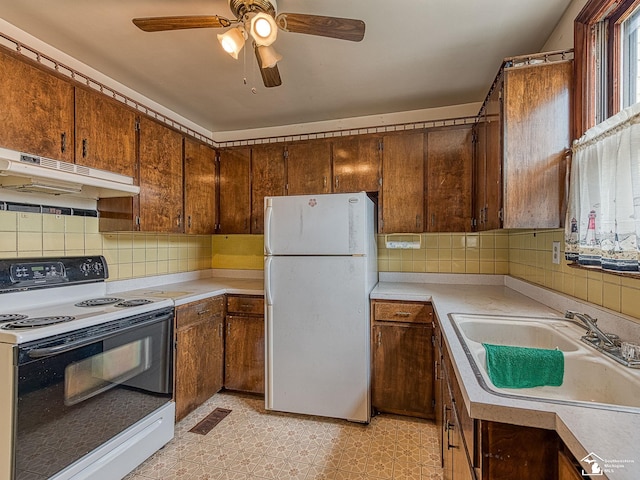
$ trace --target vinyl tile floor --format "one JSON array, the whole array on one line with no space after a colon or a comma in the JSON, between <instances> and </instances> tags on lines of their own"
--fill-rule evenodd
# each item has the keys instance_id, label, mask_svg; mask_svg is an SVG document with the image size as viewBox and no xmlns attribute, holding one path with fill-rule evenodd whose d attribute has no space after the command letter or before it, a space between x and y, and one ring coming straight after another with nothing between
<instances>
[{"instance_id":1,"label":"vinyl tile floor","mask_svg":"<svg viewBox=\"0 0 640 480\"><path fill-rule=\"evenodd\" d=\"M292 479L307 480L413 480L442 479L438 446L438 430L433 422L384 414L374 417L369 426L338 420L265 411L263 398L225 392L217 394L177 424L174 439L127 476L124 480L170 479L193 480L254 480L263 479L286 480ZM231 413L205 435L192 433L188 431L217 407L231 409Z\"/></svg>"}]
</instances>

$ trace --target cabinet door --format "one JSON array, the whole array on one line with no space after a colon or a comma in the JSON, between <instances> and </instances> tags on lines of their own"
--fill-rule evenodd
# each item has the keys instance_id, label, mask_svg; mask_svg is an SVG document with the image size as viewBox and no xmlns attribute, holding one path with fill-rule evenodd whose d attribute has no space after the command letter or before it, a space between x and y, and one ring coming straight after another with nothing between
<instances>
[{"instance_id":1,"label":"cabinet door","mask_svg":"<svg viewBox=\"0 0 640 480\"><path fill-rule=\"evenodd\" d=\"M576 468L568 455L563 451L559 449L558 456L558 480L583 480L585 477L581 475Z\"/></svg>"},{"instance_id":2,"label":"cabinet door","mask_svg":"<svg viewBox=\"0 0 640 480\"><path fill-rule=\"evenodd\" d=\"M331 145L329 141L324 140L303 142L287 146L287 173L288 195L322 194L331 192Z\"/></svg>"},{"instance_id":3,"label":"cabinet door","mask_svg":"<svg viewBox=\"0 0 640 480\"><path fill-rule=\"evenodd\" d=\"M427 162L427 232L465 232L471 230L472 170L472 125L461 127L453 127L436 130L431 130L426 134Z\"/></svg>"},{"instance_id":4,"label":"cabinet door","mask_svg":"<svg viewBox=\"0 0 640 480\"><path fill-rule=\"evenodd\" d=\"M264 394L264 377L265 373L264 352L264 321L263 317L239 316L227 316L226 321L225 362L225 389Z\"/></svg>"},{"instance_id":5,"label":"cabinet door","mask_svg":"<svg viewBox=\"0 0 640 480\"><path fill-rule=\"evenodd\" d=\"M484 218L486 190L486 141L487 133L486 114L482 113L478 122L474 125L473 176L473 208L472 206L474 225L475 229L479 231L484 229Z\"/></svg>"},{"instance_id":6,"label":"cabinet door","mask_svg":"<svg viewBox=\"0 0 640 480\"><path fill-rule=\"evenodd\" d=\"M183 138L181 134L161 124L143 117L140 122L140 216L140 230L150 232L183 233L183 170L182 153Z\"/></svg>"},{"instance_id":7,"label":"cabinet door","mask_svg":"<svg viewBox=\"0 0 640 480\"><path fill-rule=\"evenodd\" d=\"M369 192L377 192L380 184L381 146L381 138L373 135L363 135L332 140L333 176L333 193L348 193L364 191Z\"/></svg>"},{"instance_id":8,"label":"cabinet door","mask_svg":"<svg viewBox=\"0 0 640 480\"><path fill-rule=\"evenodd\" d=\"M502 225L502 208L503 196L502 167L503 163L502 136L502 86L500 82L489 97L486 106L486 150L484 190L484 209L482 230L499 229Z\"/></svg>"},{"instance_id":9,"label":"cabinet door","mask_svg":"<svg viewBox=\"0 0 640 480\"><path fill-rule=\"evenodd\" d=\"M251 174L252 205L251 214L252 223L251 228L251 233L260 234L264 233L264 197L269 196L281 196L286 194L285 187L286 183L284 149L283 145L261 145L252 147Z\"/></svg>"},{"instance_id":10,"label":"cabinet door","mask_svg":"<svg viewBox=\"0 0 640 480\"><path fill-rule=\"evenodd\" d=\"M250 234L251 196L250 178L251 158L251 148L236 148L235 149L221 150L219 156L219 228L218 233L229 234Z\"/></svg>"},{"instance_id":11,"label":"cabinet door","mask_svg":"<svg viewBox=\"0 0 640 480\"><path fill-rule=\"evenodd\" d=\"M372 334L373 350L372 373L372 406L379 410L401 414L432 418L434 413L433 361L432 330L430 325L374 324Z\"/></svg>"},{"instance_id":12,"label":"cabinet door","mask_svg":"<svg viewBox=\"0 0 640 480\"><path fill-rule=\"evenodd\" d=\"M379 227L380 233L422 232L424 227L424 146L423 133L385 135L383 141L383 175L381 221Z\"/></svg>"},{"instance_id":13,"label":"cabinet door","mask_svg":"<svg viewBox=\"0 0 640 480\"><path fill-rule=\"evenodd\" d=\"M224 296L178 307L176 311L176 335L175 382L176 420L178 421L203 403L222 388L223 382L223 365L224 345L223 341L224 315Z\"/></svg>"},{"instance_id":14,"label":"cabinet door","mask_svg":"<svg viewBox=\"0 0 640 480\"><path fill-rule=\"evenodd\" d=\"M135 133L136 114L133 110L99 92L87 90L76 86L75 94L76 134L76 163L90 167L109 171L133 177L137 176L136 143Z\"/></svg>"},{"instance_id":15,"label":"cabinet door","mask_svg":"<svg viewBox=\"0 0 640 480\"><path fill-rule=\"evenodd\" d=\"M571 144L570 118L573 78L573 61L564 61L525 67L505 69L503 103L504 123L503 128L504 176L504 228L557 228L561 226L565 176L565 155Z\"/></svg>"},{"instance_id":16,"label":"cabinet door","mask_svg":"<svg viewBox=\"0 0 640 480\"><path fill-rule=\"evenodd\" d=\"M2 120L0 124L0 146L2 147L73 163L74 159L74 88L69 82L45 71L31 62L5 50L0 50L0 105L2 105Z\"/></svg>"},{"instance_id":17,"label":"cabinet door","mask_svg":"<svg viewBox=\"0 0 640 480\"><path fill-rule=\"evenodd\" d=\"M190 139L185 139L185 179L184 188L185 210L185 233L205 235L214 233L216 220L215 162L215 151L210 147Z\"/></svg>"}]
</instances>

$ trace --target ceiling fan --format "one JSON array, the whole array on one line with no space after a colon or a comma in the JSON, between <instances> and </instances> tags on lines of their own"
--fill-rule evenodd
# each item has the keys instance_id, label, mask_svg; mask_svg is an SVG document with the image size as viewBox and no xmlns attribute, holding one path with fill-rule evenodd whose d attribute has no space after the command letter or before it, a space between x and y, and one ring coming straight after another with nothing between
<instances>
[{"instance_id":1,"label":"ceiling fan","mask_svg":"<svg viewBox=\"0 0 640 480\"><path fill-rule=\"evenodd\" d=\"M201 28L223 28L232 27L217 37L224 50L236 59L246 40L251 39L265 87L276 87L282 83L277 64L282 58L271 46L276 39L278 29L289 32L308 34L358 42L364 38L365 23L360 20L325 16L290 13L277 13L276 0L229 0L229 7L235 18L231 19L216 15L210 16L172 16L136 18L132 20L137 27L146 32Z\"/></svg>"}]
</instances>

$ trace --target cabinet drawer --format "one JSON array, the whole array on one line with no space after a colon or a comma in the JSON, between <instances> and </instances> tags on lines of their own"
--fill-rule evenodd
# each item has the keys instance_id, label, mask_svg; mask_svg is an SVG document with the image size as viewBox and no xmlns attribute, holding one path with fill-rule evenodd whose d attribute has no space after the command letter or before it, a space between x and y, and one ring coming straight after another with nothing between
<instances>
[{"instance_id":1,"label":"cabinet drawer","mask_svg":"<svg viewBox=\"0 0 640 480\"><path fill-rule=\"evenodd\" d=\"M413 323L432 323L433 311L431 304L419 303L404 303L382 302L374 302L374 321L387 321Z\"/></svg>"},{"instance_id":2,"label":"cabinet drawer","mask_svg":"<svg viewBox=\"0 0 640 480\"><path fill-rule=\"evenodd\" d=\"M227 312L230 314L234 313L247 314L264 315L264 297L236 296L228 296L227 301Z\"/></svg>"},{"instance_id":3,"label":"cabinet drawer","mask_svg":"<svg viewBox=\"0 0 640 480\"><path fill-rule=\"evenodd\" d=\"M194 302L179 306L176 310L176 328L178 329L186 327L205 320L218 317L221 318L224 316L224 296L219 296L200 301Z\"/></svg>"}]
</instances>

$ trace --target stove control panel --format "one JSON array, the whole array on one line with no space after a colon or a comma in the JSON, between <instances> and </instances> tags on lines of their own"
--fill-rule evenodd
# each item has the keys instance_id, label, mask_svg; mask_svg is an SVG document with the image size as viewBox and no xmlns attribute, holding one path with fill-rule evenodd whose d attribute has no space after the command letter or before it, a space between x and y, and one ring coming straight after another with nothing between
<instances>
[{"instance_id":1,"label":"stove control panel","mask_svg":"<svg viewBox=\"0 0 640 480\"><path fill-rule=\"evenodd\" d=\"M86 256L84 257L40 258L0 260L0 293L11 291L24 290L57 286L61 284L71 284L104 281L108 276L107 264L103 256Z\"/></svg>"}]
</instances>

